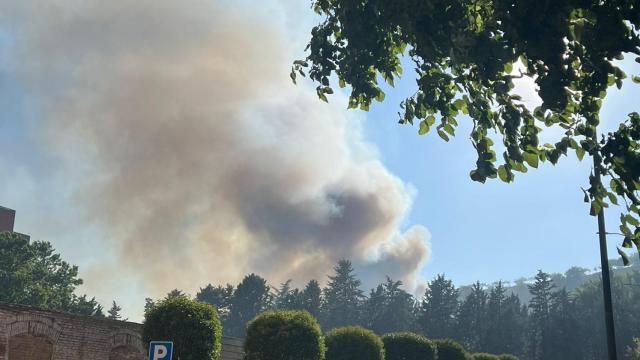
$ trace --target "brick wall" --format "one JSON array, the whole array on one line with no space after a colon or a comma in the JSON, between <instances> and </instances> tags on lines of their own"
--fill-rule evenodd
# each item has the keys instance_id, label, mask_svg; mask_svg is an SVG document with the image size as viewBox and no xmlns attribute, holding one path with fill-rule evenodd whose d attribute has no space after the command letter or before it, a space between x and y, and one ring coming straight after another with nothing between
<instances>
[{"instance_id":1,"label":"brick wall","mask_svg":"<svg viewBox=\"0 0 640 360\"><path fill-rule=\"evenodd\" d=\"M27 306L0 303L0 360L141 360L147 358L146 348L141 339L142 324L74 315L62 312L44 310ZM242 340L222 337L223 351L222 360L232 360L241 359Z\"/></svg>"}]
</instances>

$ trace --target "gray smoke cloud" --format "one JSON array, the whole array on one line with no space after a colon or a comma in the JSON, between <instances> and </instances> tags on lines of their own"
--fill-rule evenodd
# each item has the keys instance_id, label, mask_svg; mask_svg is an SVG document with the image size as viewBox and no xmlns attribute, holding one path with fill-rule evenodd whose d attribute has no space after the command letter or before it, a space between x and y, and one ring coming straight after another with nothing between
<instances>
[{"instance_id":1,"label":"gray smoke cloud","mask_svg":"<svg viewBox=\"0 0 640 360\"><path fill-rule=\"evenodd\" d=\"M144 294L157 296L175 286L192 292L207 282L237 282L248 272L258 272L274 283L291 278L299 282L314 278L324 280L338 259L351 258L368 286L383 280L385 275L404 280L411 291L419 286L419 271L430 254L427 229L418 225L401 232L402 223L411 205L411 189L385 169L374 149L361 138L359 115L346 112L343 98L336 96L329 105L320 102L307 85L292 86L288 78L289 63L296 57L284 24L291 23L273 18L282 12L256 10L254 4L191 0L89 1L0 1L0 7L2 27L12 35L13 71L23 83L32 104L38 108L41 135L47 149L57 160L75 189L73 204L87 213L87 221L100 225L107 245L116 250L117 262L104 261L83 274L88 285L102 283L101 274L131 279Z\"/></svg>"}]
</instances>

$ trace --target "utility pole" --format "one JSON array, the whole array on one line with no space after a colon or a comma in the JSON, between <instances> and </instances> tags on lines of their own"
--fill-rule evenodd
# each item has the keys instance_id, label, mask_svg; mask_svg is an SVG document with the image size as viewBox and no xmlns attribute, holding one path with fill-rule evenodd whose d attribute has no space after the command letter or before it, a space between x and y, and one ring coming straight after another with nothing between
<instances>
[{"instance_id":1,"label":"utility pole","mask_svg":"<svg viewBox=\"0 0 640 360\"><path fill-rule=\"evenodd\" d=\"M606 237L606 231L604 213L604 208L601 208L597 215L600 251L602 280L604 303L604 310L607 338L608 356L608 360L617 360L617 353L614 322L612 299L610 273ZM598 184L602 186L601 176L599 167L601 160L598 150L596 150L593 155L594 163L594 175Z\"/></svg>"}]
</instances>

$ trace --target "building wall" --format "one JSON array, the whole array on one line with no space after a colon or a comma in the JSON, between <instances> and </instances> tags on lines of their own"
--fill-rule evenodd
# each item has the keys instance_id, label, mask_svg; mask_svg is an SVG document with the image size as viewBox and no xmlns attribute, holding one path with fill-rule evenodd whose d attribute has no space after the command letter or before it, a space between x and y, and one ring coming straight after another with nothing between
<instances>
[{"instance_id":1,"label":"building wall","mask_svg":"<svg viewBox=\"0 0 640 360\"><path fill-rule=\"evenodd\" d=\"M44 310L28 306L0 303L0 360L141 360L147 358L146 348L141 339L142 324L74 315L62 312ZM222 360L232 360L241 359L242 340L222 337L223 351Z\"/></svg>"},{"instance_id":2,"label":"building wall","mask_svg":"<svg viewBox=\"0 0 640 360\"><path fill-rule=\"evenodd\" d=\"M15 218L15 210L10 209L0 206L0 232L3 231L13 231Z\"/></svg>"}]
</instances>

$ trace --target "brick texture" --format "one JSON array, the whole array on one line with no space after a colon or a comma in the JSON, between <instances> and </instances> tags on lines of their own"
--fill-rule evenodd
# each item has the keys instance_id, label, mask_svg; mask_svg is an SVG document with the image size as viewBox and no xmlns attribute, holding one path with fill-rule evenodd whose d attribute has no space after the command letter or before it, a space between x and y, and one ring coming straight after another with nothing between
<instances>
[{"instance_id":1,"label":"brick texture","mask_svg":"<svg viewBox=\"0 0 640 360\"><path fill-rule=\"evenodd\" d=\"M140 360L147 359L146 347L142 342L141 335L142 325L137 323L102 319L40 309L28 306L0 303L0 360ZM242 339L222 337L222 360L234 360L242 358Z\"/></svg>"}]
</instances>

